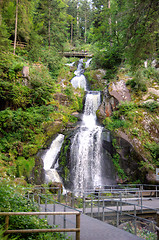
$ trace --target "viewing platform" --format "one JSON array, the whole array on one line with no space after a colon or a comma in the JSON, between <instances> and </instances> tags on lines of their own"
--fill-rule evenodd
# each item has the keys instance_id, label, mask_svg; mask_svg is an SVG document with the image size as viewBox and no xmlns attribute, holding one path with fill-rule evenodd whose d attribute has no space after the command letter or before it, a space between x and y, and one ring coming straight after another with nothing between
<instances>
[{"instance_id":1,"label":"viewing platform","mask_svg":"<svg viewBox=\"0 0 159 240\"><path fill-rule=\"evenodd\" d=\"M75 52L77 51L72 51L68 52L61 52L59 53L65 57L72 57L83 58L87 58L85 57L89 58L93 57L93 54L91 54L85 51Z\"/></svg>"}]
</instances>

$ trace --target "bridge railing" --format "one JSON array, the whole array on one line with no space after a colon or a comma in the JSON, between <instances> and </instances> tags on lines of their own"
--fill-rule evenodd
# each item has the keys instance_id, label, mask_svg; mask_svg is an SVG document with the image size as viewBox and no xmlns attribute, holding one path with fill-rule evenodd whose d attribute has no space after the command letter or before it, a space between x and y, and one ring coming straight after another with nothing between
<instances>
[{"instance_id":1,"label":"bridge railing","mask_svg":"<svg viewBox=\"0 0 159 240\"><path fill-rule=\"evenodd\" d=\"M76 240L80 240L80 213L78 212L0 212L0 216L5 216L5 234L26 233L39 233L56 232L76 232ZM19 216L34 215L38 215L38 216L42 215L46 216L51 215L55 216L56 215L65 215L63 216L70 215L76 215L76 228L61 228L43 229L25 229L9 230L9 217L14 215Z\"/></svg>"}]
</instances>

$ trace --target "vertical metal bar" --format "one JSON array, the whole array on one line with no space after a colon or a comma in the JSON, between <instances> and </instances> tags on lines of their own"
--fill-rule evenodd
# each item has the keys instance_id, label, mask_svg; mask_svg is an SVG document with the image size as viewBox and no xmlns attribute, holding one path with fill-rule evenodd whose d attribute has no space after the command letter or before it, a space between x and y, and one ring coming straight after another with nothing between
<instances>
[{"instance_id":1,"label":"vertical metal bar","mask_svg":"<svg viewBox=\"0 0 159 240\"><path fill-rule=\"evenodd\" d=\"M47 212L47 199L45 199L45 212ZM46 218L47 218L46 214L45 217Z\"/></svg>"},{"instance_id":2,"label":"vertical metal bar","mask_svg":"<svg viewBox=\"0 0 159 240\"><path fill-rule=\"evenodd\" d=\"M68 193L67 195L67 191L66 189L66 193L65 202L67 206L67 199Z\"/></svg>"},{"instance_id":3,"label":"vertical metal bar","mask_svg":"<svg viewBox=\"0 0 159 240\"><path fill-rule=\"evenodd\" d=\"M65 230L66 227L66 215L64 215L64 225L63 226ZM64 206L64 212L66 212L66 206Z\"/></svg>"},{"instance_id":4,"label":"vertical metal bar","mask_svg":"<svg viewBox=\"0 0 159 240\"><path fill-rule=\"evenodd\" d=\"M91 195L91 217L93 217L93 197Z\"/></svg>"},{"instance_id":5,"label":"vertical metal bar","mask_svg":"<svg viewBox=\"0 0 159 240\"><path fill-rule=\"evenodd\" d=\"M157 193L158 189L156 184L156 199L158 194Z\"/></svg>"},{"instance_id":6,"label":"vertical metal bar","mask_svg":"<svg viewBox=\"0 0 159 240\"><path fill-rule=\"evenodd\" d=\"M99 211L100 205L99 200L100 196L100 192L98 192L98 218L99 216Z\"/></svg>"},{"instance_id":7,"label":"vertical metal bar","mask_svg":"<svg viewBox=\"0 0 159 240\"><path fill-rule=\"evenodd\" d=\"M53 215L53 225L55 225L55 215ZM53 208L53 212L55 212L55 204L54 202Z\"/></svg>"},{"instance_id":8,"label":"vertical metal bar","mask_svg":"<svg viewBox=\"0 0 159 240\"><path fill-rule=\"evenodd\" d=\"M141 194L141 213L142 211L142 192L140 192Z\"/></svg>"},{"instance_id":9,"label":"vertical metal bar","mask_svg":"<svg viewBox=\"0 0 159 240\"><path fill-rule=\"evenodd\" d=\"M122 214L122 193L120 193L120 214Z\"/></svg>"},{"instance_id":10,"label":"vertical metal bar","mask_svg":"<svg viewBox=\"0 0 159 240\"><path fill-rule=\"evenodd\" d=\"M119 204L117 200L117 224L116 224L118 228L119 224Z\"/></svg>"},{"instance_id":11,"label":"vertical metal bar","mask_svg":"<svg viewBox=\"0 0 159 240\"><path fill-rule=\"evenodd\" d=\"M40 210L40 195L38 195L38 204Z\"/></svg>"},{"instance_id":12,"label":"vertical metal bar","mask_svg":"<svg viewBox=\"0 0 159 240\"><path fill-rule=\"evenodd\" d=\"M59 186L58 191L58 202L60 202L61 198L61 188Z\"/></svg>"},{"instance_id":13,"label":"vertical metal bar","mask_svg":"<svg viewBox=\"0 0 159 240\"><path fill-rule=\"evenodd\" d=\"M74 208L75 203L74 202L75 198L74 200L74 193L72 191L71 198L71 207Z\"/></svg>"},{"instance_id":14,"label":"vertical metal bar","mask_svg":"<svg viewBox=\"0 0 159 240\"><path fill-rule=\"evenodd\" d=\"M66 226L66 215L64 215L64 220L63 227L65 230ZM64 206L64 212L66 212L66 206ZM66 233L64 233L64 236L66 236Z\"/></svg>"},{"instance_id":15,"label":"vertical metal bar","mask_svg":"<svg viewBox=\"0 0 159 240\"><path fill-rule=\"evenodd\" d=\"M83 214L85 214L85 193L83 193Z\"/></svg>"},{"instance_id":16,"label":"vertical metal bar","mask_svg":"<svg viewBox=\"0 0 159 240\"><path fill-rule=\"evenodd\" d=\"M76 232L76 240L80 240L80 217L80 213L76 215L76 228L79 229L79 231Z\"/></svg>"},{"instance_id":17,"label":"vertical metal bar","mask_svg":"<svg viewBox=\"0 0 159 240\"><path fill-rule=\"evenodd\" d=\"M157 212L157 240L159 240L159 212Z\"/></svg>"},{"instance_id":18,"label":"vertical metal bar","mask_svg":"<svg viewBox=\"0 0 159 240\"><path fill-rule=\"evenodd\" d=\"M136 223L136 205L134 205L134 224L135 236L137 234Z\"/></svg>"},{"instance_id":19,"label":"vertical metal bar","mask_svg":"<svg viewBox=\"0 0 159 240\"><path fill-rule=\"evenodd\" d=\"M103 198L103 207L102 205L103 211L102 217L103 223L105 219L104 218L104 211L105 207L104 200Z\"/></svg>"}]
</instances>

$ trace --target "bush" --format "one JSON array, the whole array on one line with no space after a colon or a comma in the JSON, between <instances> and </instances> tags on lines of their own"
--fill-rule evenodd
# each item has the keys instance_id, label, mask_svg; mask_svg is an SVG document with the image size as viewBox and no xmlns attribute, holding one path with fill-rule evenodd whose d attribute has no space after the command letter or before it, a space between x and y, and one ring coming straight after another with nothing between
<instances>
[{"instance_id":1,"label":"bush","mask_svg":"<svg viewBox=\"0 0 159 240\"><path fill-rule=\"evenodd\" d=\"M119 48L115 46L109 49L100 50L99 52L99 50L95 52L93 60L92 60L94 65L98 68L109 69L113 69L121 63L121 53Z\"/></svg>"},{"instance_id":2,"label":"bush","mask_svg":"<svg viewBox=\"0 0 159 240\"><path fill-rule=\"evenodd\" d=\"M159 107L159 103L156 101L151 101L144 103L140 106L146 108L150 111L153 112L155 112Z\"/></svg>"},{"instance_id":3,"label":"bush","mask_svg":"<svg viewBox=\"0 0 159 240\"><path fill-rule=\"evenodd\" d=\"M146 81L143 75L143 72L139 70L140 71L137 71L133 79L127 81L126 84L126 85L130 85L133 91L137 93L140 91L145 92L147 91Z\"/></svg>"},{"instance_id":4,"label":"bush","mask_svg":"<svg viewBox=\"0 0 159 240\"><path fill-rule=\"evenodd\" d=\"M30 200L25 198L24 195L25 193L23 189L19 186L16 187L10 182L4 180L0 182L0 212L34 212L39 211L38 206ZM34 229L51 228L47 223L47 221L43 219L39 219L38 216L10 216L9 221L9 225L10 229ZM22 240L26 240L26 239L30 240L35 239L40 240L57 239L66 239L62 234L58 233L36 233L31 234L20 234L16 235L17 239ZM2 215L0 218L0 229L3 229L4 223L5 223L4 218ZM11 237L15 237L13 234L9 239L13 239Z\"/></svg>"},{"instance_id":5,"label":"bush","mask_svg":"<svg viewBox=\"0 0 159 240\"><path fill-rule=\"evenodd\" d=\"M152 143L147 143L145 144L145 148L150 151L153 161L158 167L159 165L159 144L154 142Z\"/></svg>"}]
</instances>

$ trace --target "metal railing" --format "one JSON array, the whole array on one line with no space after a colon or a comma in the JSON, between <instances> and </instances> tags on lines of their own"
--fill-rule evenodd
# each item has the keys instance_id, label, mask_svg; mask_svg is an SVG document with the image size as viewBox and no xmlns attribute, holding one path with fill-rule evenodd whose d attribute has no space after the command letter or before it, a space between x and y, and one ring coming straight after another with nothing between
<instances>
[{"instance_id":1,"label":"metal railing","mask_svg":"<svg viewBox=\"0 0 159 240\"><path fill-rule=\"evenodd\" d=\"M76 240L80 240L80 213L78 212L0 212L0 216L5 216L5 234L26 233L38 233L55 232L76 232ZM8 230L9 226L9 216L14 216L12 215L16 216L15 215L21 216L20 215L24 216L29 215L46 215L44 216L53 215L62 215L66 216L67 215L76 215L76 228L62 228L44 229L22 229L12 230Z\"/></svg>"}]
</instances>

